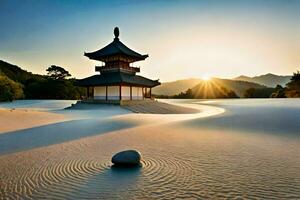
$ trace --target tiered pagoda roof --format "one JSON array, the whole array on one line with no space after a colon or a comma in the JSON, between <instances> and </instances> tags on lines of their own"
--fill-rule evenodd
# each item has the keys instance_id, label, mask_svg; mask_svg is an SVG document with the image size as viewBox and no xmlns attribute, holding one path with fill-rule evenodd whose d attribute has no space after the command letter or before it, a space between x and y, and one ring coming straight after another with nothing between
<instances>
[{"instance_id":1,"label":"tiered pagoda roof","mask_svg":"<svg viewBox=\"0 0 300 200\"><path fill-rule=\"evenodd\" d=\"M96 66L96 71L100 71L100 75L96 75L79 80L78 85L81 86L94 86L117 85L128 85L146 87L154 87L161 84L158 80L153 80L140 76L138 76L135 74L141 70L139 68L128 65L133 62L144 60L149 56L147 55L143 55L136 52L132 50L122 43L119 39L119 29L116 27L114 30L115 39L112 42L103 48L99 50L89 53L83 53L90 59L101 61L106 64L103 66Z\"/></svg>"},{"instance_id":2,"label":"tiered pagoda roof","mask_svg":"<svg viewBox=\"0 0 300 200\"><path fill-rule=\"evenodd\" d=\"M127 86L135 86L150 87L154 87L161 84L158 80L153 80L140 76L122 72L115 72L113 73L107 73L99 75L95 75L81 80L80 82L80 86L95 86L116 85L121 83L121 84Z\"/></svg>"},{"instance_id":3,"label":"tiered pagoda roof","mask_svg":"<svg viewBox=\"0 0 300 200\"><path fill-rule=\"evenodd\" d=\"M142 60L144 60L149 56L147 55L142 55L132 50L122 43L119 39L119 29L116 27L114 31L115 38L114 38L113 42L112 42L106 46L96 51L89 53L85 53L83 54L89 58L89 59L96 60L104 62L106 62L111 60L112 56L124 56L124 57L129 59L129 62L134 62Z\"/></svg>"}]
</instances>

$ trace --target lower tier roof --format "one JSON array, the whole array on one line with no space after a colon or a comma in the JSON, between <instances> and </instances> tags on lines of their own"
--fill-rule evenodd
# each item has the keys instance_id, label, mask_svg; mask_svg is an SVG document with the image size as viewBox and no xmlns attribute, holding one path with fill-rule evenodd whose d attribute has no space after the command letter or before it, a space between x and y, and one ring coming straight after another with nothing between
<instances>
[{"instance_id":1,"label":"lower tier roof","mask_svg":"<svg viewBox=\"0 0 300 200\"><path fill-rule=\"evenodd\" d=\"M78 86L97 86L116 85L120 85L118 84L137 86L150 87L154 87L161 84L158 80L153 80L146 78L142 76L135 75L121 72L115 72L113 73L106 73L98 75L91 76L80 80L77 83Z\"/></svg>"}]
</instances>

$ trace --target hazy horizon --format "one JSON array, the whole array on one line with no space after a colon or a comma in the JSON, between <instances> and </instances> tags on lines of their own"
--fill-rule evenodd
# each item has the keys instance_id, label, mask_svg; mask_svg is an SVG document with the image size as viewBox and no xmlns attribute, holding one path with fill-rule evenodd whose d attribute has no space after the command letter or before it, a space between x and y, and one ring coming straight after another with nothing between
<instances>
[{"instance_id":1,"label":"hazy horizon","mask_svg":"<svg viewBox=\"0 0 300 200\"><path fill-rule=\"evenodd\" d=\"M90 52L102 48L113 40L113 28L117 25L120 29L120 38L123 43L137 52L150 55L145 61L136 63L135 66L141 66L141 74L153 79L159 79L163 82L207 76L223 78L233 78L240 75L255 76L270 73L281 75L290 75L299 69L300 57L300 27L298 26L300 1L175 1L106 1L20 1L16 0L8 1L0 1L0 25L2 29L0 33L0 59L20 66L33 73L46 74L46 68L53 64L66 68L74 77L83 78L95 74L94 68L99 62L92 61L83 56L83 52Z\"/></svg>"}]
</instances>

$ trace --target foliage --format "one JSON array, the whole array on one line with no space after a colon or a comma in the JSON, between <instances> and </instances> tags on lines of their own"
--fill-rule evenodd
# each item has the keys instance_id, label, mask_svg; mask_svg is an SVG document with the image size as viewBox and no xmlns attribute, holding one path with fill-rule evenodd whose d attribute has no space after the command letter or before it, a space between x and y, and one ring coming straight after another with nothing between
<instances>
[{"instance_id":1,"label":"foliage","mask_svg":"<svg viewBox=\"0 0 300 200\"><path fill-rule=\"evenodd\" d=\"M166 95L170 97L174 96L186 91L190 88L194 90L194 89L203 87L206 85L208 86L214 84L212 85L224 87L235 92L236 94L237 95L242 97L247 89L250 88L266 88L266 86L260 85L256 83L237 80L226 79L212 78L208 81L204 81L200 79L186 79L169 82L162 83L162 84L152 89L152 93L160 96L161 94L165 99L164 95Z\"/></svg>"},{"instance_id":2,"label":"foliage","mask_svg":"<svg viewBox=\"0 0 300 200\"><path fill-rule=\"evenodd\" d=\"M85 88L80 88L76 86L74 86L74 79L66 80L61 80L47 79L47 80L39 82L33 82L29 84L26 88L25 93L27 98L36 99L81 99L85 94Z\"/></svg>"},{"instance_id":3,"label":"foliage","mask_svg":"<svg viewBox=\"0 0 300 200\"><path fill-rule=\"evenodd\" d=\"M282 85L277 85L275 88L275 90L271 95L270 97L273 98L286 98L285 90L286 89L281 86Z\"/></svg>"},{"instance_id":4,"label":"foliage","mask_svg":"<svg viewBox=\"0 0 300 200\"><path fill-rule=\"evenodd\" d=\"M23 85L12 80L6 76L2 74L0 74L0 101L11 101L16 99L20 99L24 97L22 86Z\"/></svg>"},{"instance_id":5,"label":"foliage","mask_svg":"<svg viewBox=\"0 0 300 200\"><path fill-rule=\"evenodd\" d=\"M33 74L24 70L23 70L19 67L0 60L0 70L2 73L3 74L13 81L23 83L21 84L26 85L27 81L31 79L32 80L41 80L45 78L41 75Z\"/></svg>"},{"instance_id":6,"label":"foliage","mask_svg":"<svg viewBox=\"0 0 300 200\"><path fill-rule=\"evenodd\" d=\"M71 75L70 73L63 68L59 66L53 65L46 69L47 73L48 71L47 75L51 78L55 80L62 80L66 78L66 77L70 77Z\"/></svg>"},{"instance_id":7,"label":"foliage","mask_svg":"<svg viewBox=\"0 0 300 200\"><path fill-rule=\"evenodd\" d=\"M174 97L173 96L175 95L162 95L152 94L152 97L160 99L173 99Z\"/></svg>"},{"instance_id":8,"label":"foliage","mask_svg":"<svg viewBox=\"0 0 300 200\"><path fill-rule=\"evenodd\" d=\"M60 67L54 65L48 68L48 72L49 76L44 76L31 73L21 69L20 67L7 63L3 61L0 61L0 71L2 71L2 74L0 82L0 101L8 101L16 99L24 98L31 99L79 99L83 98L86 94L86 89L81 87L75 86L76 79L64 79L67 77L71 76L68 71Z\"/></svg>"},{"instance_id":9,"label":"foliage","mask_svg":"<svg viewBox=\"0 0 300 200\"><path fill-rule=\"evenodd\" d=\"M188 89L186 92L182 92L179 94L174 96L174 98L194 99L207 99L226 98L239 98L233 90L229 90L226 88L222 86L215 85L211 83L206 83L210 85L207 85L202 87L197 86L192 89Z\"/></svg>"},{"instance_id":10,"label":"foliage","mask_svg":"<svg viewBox=\"0 0 300 200\"><path fill-rule=\"evenodd\" d=\"M300 71L295 72L297 73L293 73L293 76L291 77L291 81L300 81Z\"/></svg>"},{"instance_id":11,"label":"foliage","mask_svg":"<svg viewBox=\"0 0 300 200\"><path fill-rule=\"evenodd\" d=\"M273 92L274 94L275 90L274 88L250 88L246 90L244 96L246 98L269 98L272 94Z\"/></svg>"},{"instance_id":12,"label":"foliage","mask_svg":"<svg viewBox=\"0 0 300 200\"><path fill-rule=\"evenodd\" d=\"M285 93L287 97L293 97L291 98L300 97L300 73L298 70L295 74L294 72L290 82L288 84L287 82L287 87Z\"/></svg>"},{"instance_id":13,"label":"foliage","mask_svg":"<svg viewBox=\"0 0 300 200\"><path fill-rule=\"evenodd\" d=\"M296 97L300 97L300 73L298 70L295 74L294 72L293 75L290 80L290 82L286 84L287 87L285 88L280 85L278 85L274 88L260 89L256 89L252 88L248 89L245 93L245 97L250 98L269 98L267 97L276 98L284 98L288 97L289 98Z\"/></svg>"}]
</instances>

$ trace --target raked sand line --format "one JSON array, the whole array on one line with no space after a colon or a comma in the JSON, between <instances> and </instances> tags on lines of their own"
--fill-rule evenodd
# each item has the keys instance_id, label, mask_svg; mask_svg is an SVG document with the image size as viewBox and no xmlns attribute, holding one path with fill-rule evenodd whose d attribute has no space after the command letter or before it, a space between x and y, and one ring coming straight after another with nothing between
<instances>
[{"instance_id":1,"label":"raked sand line","mask_svg":"<svg viewBox=\"0 0 300 200\"><path fill-rule=\"evenodd\" d=\"M260 155L261 149L257 148L266 141L256 137L252 138L242 134L225 134L203 131L199 135L199 130L193 130L182 127L175 130L168 126L153 124L151 128L143 126L112 132L111 134L99 135L78 140L9 155L0 156L0 197L12 197L40 199L48 198L61 199L89 199L104 198L115 199L124 195L130 199L131 194L140 199L147 197L152 198L164 198L178 196L182 198L194 197L196 199L202 199L213 198L219 195L225 199L243 195L245 191L251 190L250 194L260 199L267 193L270 198L280 198L287 194L291 197L297 197L299 185L285 177L297 177L298 171L296 167L290 167L285 163L290 162L295 166L298 161L294 157L300 146L294 145L291 151L284 151L275 144L267 151ZM115 171L110 168L110 156L122 149L135 148L143 151L143 167L138 170L123 172L119 170ZM288 192L278 187L281 182L285 184L292 183ZM245 179L258 180L254 181L243 182L243 189L240 181ZM266 176L277 177L267 181L263 181ZM270 170L268 166L273 166L276 170ZM276 155L280 160L270 158ZM286 170L282 174L277 170ZM283 145L288 141L281 141ZM218 189L224 186L224 190ZM257 190L258 186L263 190Z\"/></svg>"},{"instance_id":2,"label":"raked sand line","mask_svg":"<svg viewBox=\"0 0 300 200\"><path fill-rule=\"evenodd\" d=\"M147 114L147 113L154 114L187 114L198 113L199 111L198 109L172 104L162 102L151 100L145 100L143 101L136 101L128 102L124 105L122 107L127 109L131 111L136 113L140 113Z\"/></svg>"},{"instance_id":3,"label":"raked sand line","mask_svg":"<svg viewBox=\"0 0 300 200\"><path fill-rule=\"evenodd\" d=\"M101 197L101 191L98 186L110 180L105 176L106 171L111 169L108 155L114 152L110 148L111 140L109 135L104 136L109 143L107 143L97 136L69 142L17 153L0 157L1 165L0 163L1 176L0 183L1 187L0 192L0 196L5 197L9 197L14 199L19 198L44 198L50 196L57 199L86 197L84 185L90 182L87 195L92 198ZM146 154L145 161L143 161L143 165L146 169L144 176L149 177L157 185L163 185L170 181L176 181L175 176L176 170L182 173L187 173L191 170L191 166L182 160L173 158L168 160L163 160L158 157L153 159ZM120 132L118 131L113 134L113 140L117 139ZM163 170L164 180L161 180L160 171ZM119 176L117 171L111 176ZM93 142L94 138L99 142ZM98 175L102 175L99 177L94 177ZM99 151L101 148L104 152ZM131 131L127 131L129 134Z\"/></svg>"},{"instance_id":4,"label":"raked sand line","mask_svg":"<svg viewBox=\"0 0 300 200\"><path fill-rule=\"evenodd\" d=\"M98 186L108 181L112 181L121 175L110 171L110 160L109 156L118 150L124 148L138 137L139 142L133 143L131 147L136 147L142 150L147 147L137 145L142 143L143 136L138 136L140 132L144 134L147 129L152 130L151 126L155 127L166 123L214 115L222 113L225 110L211 106L206 106L192 105L203 111L196 114L187 114L183 115L173 114L168 115L160 114L151 114L147 115L139 114L127 114L111 118L136 124L136 127L128 128L118 131L114 131L109 134L92 136L45 147L41 147L17 153L0 156L0 196L14 199L19 198L39 198L52 197L64 199L70 197L105 197L106 193L100 193ZM183 160L176 157L165 159L168 155L164 156L146 153L146 148L144 156L145 156L143 176L146 182L150 180L158 186L161 186L162 191L168 192L164 186L171 183L180 184L189 182L189 179L181 180L177 183L178 179L174 179L179 172L185 178L190 177L188 173L192 169L191 165ZM112 183L108 182L109 183L105 186L109 192ZM163 138L158 138L161 142ZM125 177L124 181L129 181ZM130 181L133 179L131 175ZM155 150L159 147L158 145Z\"/></svg>"},{"instance_id":5,"label":"raked sand line","mask_svg":"<svg viewBox=\"0 0 300 200\"><path fill-rule=\"evenodd\" d=\"M120 104L114 104L116 105L109 104L105 104L105 102L97 102L99 103L93 102L89 102L91 103L79 101L75 104L73 104L65 109L72 110L81 110L88 109L86 110L95 109L100 109L104 107L113 106L120 106L120 107L135 113L152 114L187 114L198 113L199 109L191 107L187 107L180 105L171 103L167 103L155 100L135 100L133 101L125 100L120 102Z\"/></svg>"},{"instance_id":6,"label":"raked sand line","mask_svg":"<svg viewBox=\"0 0 300 200\"><path fill-rule=\"evenodd\" d=\"M215 130L193 129L188 126L180 125L175 128L167 123L202 117L206 117L222 113L225 110L214 106L191 105L203 111L196 114L173 115L155 114L128 114L112 117L124 121L137 121L138 126L119 130L100 135L96 135L36 149L0 156L0 198L21 199L116 199L142 199L146 198L155 199L191 198L196 199L232 199L237 198L256 199L299 199L300 195L299 169L300 159L296 156L300 150L299 141L277 138L267 135L252 135ZM110 158L114 153L128 148L139 149L143 155L143 167L138 170L128 171L113 170L110 166Z\"/></svg>"},{"instance_id":7,"label":"raked sand line","mask_svg":"<svg viewBox=\"0 0 300 200\"><path fill-rule=\"evenodd\" d=\"M225 109L218 107L210 105L194 104L190 104L186 103L188 104L182 104L185 106L180 106L180 109L188 109L186 110L192 109L192 113L190 112L178 114L176 114L169 112L168 114L164 113L151 113L147 112L147 114L143 113L136 113L124 115L116 116L113 117L113 119L119 119L128 122L138 124L139 126L143 125L143 126L156 124L156 125L160 124L160 125L174 122L190 120L198 118L204 118L219 115L225 112ZM177 107L177 104L173 103L171 104L167 104L169 105Z\"/></svg>"}]
</instances>

